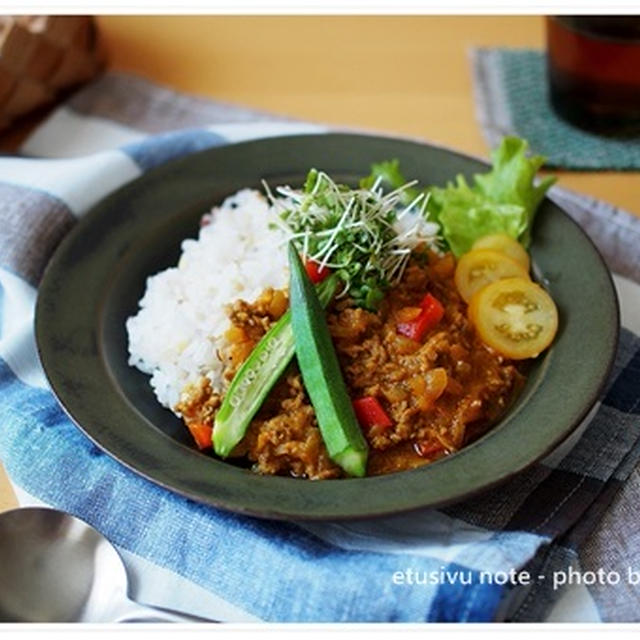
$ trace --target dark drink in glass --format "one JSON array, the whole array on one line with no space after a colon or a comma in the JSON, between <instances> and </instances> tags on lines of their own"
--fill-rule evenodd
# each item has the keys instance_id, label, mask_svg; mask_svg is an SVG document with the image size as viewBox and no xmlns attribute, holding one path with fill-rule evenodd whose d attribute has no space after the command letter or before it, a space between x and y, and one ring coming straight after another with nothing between
<instances>
[{"instance_id":1,"label":"dark drink in glass","mask_svg":"<svg viewBox=\"0 0 640 640\"><path fill-rule=\"evenodd\" d=\"M640 16L557 16L546 18L548 66L551 104L556 112L565 119L582 128L602 133L616 135L640 135Z\"/></svg>"}]
</instances>

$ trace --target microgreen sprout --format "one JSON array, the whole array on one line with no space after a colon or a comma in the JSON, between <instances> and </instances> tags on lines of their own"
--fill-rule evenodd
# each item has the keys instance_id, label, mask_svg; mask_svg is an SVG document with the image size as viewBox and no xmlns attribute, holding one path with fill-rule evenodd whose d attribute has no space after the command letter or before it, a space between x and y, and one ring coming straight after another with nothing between
<instances>
[{"instance_id":1,"label":"microgreen sprout","mask_svg":"<svg viewBox=\"0 0 640 640\"><path fill-rule=\"evenodd\" d=\"M407 182L389 193L384 192L381 179L372 180L369 187L364 181L357 189L337 183L327 173L311 169L301 190L285 186L277 187L274 194L265 183L265 191L268 199L278 212L277 224L285 233L287 242L292 240L305 260L310 259L336 272L344 285L340 296L350 296L356 305L375 310L382 299L386 290L399 282L409 261L412 250L422 243L436 248L438 226L426 219L427 194L414 188L418 181Z\"/></svg>"}]
</instances>

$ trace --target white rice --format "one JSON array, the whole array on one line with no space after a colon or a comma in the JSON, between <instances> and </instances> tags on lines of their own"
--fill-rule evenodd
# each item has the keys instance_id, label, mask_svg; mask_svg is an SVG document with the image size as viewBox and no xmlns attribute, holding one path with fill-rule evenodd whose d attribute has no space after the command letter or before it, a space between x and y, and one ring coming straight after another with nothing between
<instances>
[{"instance_id":1,"label":"white rice","mask_svg":"<svg viewBox=\"0 0 640 640\"><path fill-rule=\"evenodd\" d=\"M230 324L224 307L239 299L253 302L267 287L284 288L288 281L287 255L283 232L269 227L277 214L258 191L246 189L239 192L211 211L209 224L201 228L198 239L187 239L182 244L182 252L178 265L148 278L144 295L139 303L140 311L128 319L126 325L129 341L129 363L151 376L150 382L159 401L163 406L173 409L186 385L195 383L203 376L208 376L214 389L220 390L222 385L222 364L217 354L226 344L224 335Z\"/></svg>"}]
</instances>

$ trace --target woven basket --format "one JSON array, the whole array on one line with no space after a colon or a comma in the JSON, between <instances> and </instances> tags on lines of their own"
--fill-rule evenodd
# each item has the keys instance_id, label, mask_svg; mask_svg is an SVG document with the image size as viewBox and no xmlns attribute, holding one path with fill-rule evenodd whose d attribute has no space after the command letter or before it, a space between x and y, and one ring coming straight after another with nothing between
<instances>
[{"instance_id":1,"label":"woven basket","mask_svg":"<svg viewBox=\"0 0 640 640\"><path fill-rule=\"evenodd\" d=\"M0 130L6 127L17 118L54 102L66 91L88 81L100 71L104 61L103 51L99 45L95 22L91 16L0 16Z\"/></svg>"}]
</instances>

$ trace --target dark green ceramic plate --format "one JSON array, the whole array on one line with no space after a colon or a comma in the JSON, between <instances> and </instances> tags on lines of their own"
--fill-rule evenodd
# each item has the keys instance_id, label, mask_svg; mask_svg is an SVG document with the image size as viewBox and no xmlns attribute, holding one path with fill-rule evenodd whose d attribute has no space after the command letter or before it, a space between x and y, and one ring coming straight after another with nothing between
<instances>
[{"instance_id":1,"label":"dark green ceramic plate","mask_svg":"<svg viewBox=\"0 0 640 640\"><path fill-rule=\"evenodd\" d=\"M367 172L372 161L399 157L404 173L426 184L442 184L461 172L467 176L487 168L480 161L440 148L391 138L336 134L283 137L237 144L198 153L156 169L106 198L85 217L63 242L48 267L39 292L36 319L37 340L42 361L52 387L62 405L84 433L117 460L156 483L198 501L235 511L276 518L336 518L373 516L452 502L501 482L550 452L573 432L597 400L614 357L618 331L617 301L609 272L589 239L567 215L547 199L541 206L535 227L532 255L536 275L547 285L560 311L560 328L553 347L534 363L525 388L512 410L491 432L458 453L420 469L380 477L319 481L260 476L196 451L180 421L156 402L145 375L127 365L126 318L135 313L148 276L177 263L182 239L197 236L200 215L242 187L259 187L262 178L272 185L300 183L310 167L326 169L339 180L352 182Z\"/></svg>"}]
</instances>

